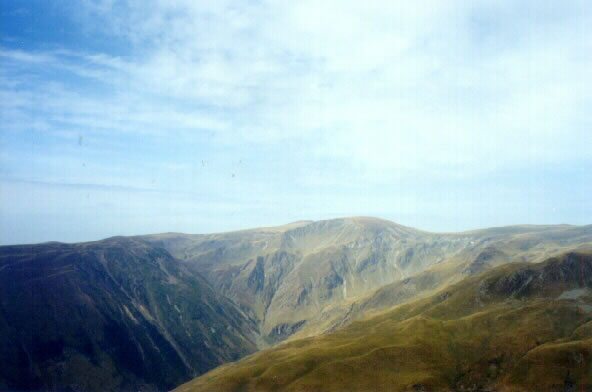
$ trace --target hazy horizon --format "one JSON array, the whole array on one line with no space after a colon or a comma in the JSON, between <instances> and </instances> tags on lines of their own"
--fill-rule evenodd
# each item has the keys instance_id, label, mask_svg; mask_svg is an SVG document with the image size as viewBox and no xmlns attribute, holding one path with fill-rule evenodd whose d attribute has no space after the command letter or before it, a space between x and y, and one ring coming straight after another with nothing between
<instances>
[{"instance_id":1,"label":"hazy horizon","mask_svg":"<svg viewBox=\"0 0 592 392\"><path fill-rule=\"evenodd\" d=\"M452 232L520 224L592 224L592 34L592 3L584 1L501 1L337 2L204 2L180 1L89 0L74 3L6 0L0 3L0 244L91 241L113 236L171 232L211 233L349 216L373 216L431 232Z\"/></svg>"},{"instance_id":2,"label":"hazy horizon","mask_svg":"<svg viewBox=\"0 0 592 392\"><path fill-rule=\"evenodd\" d=\"M60 242L61 243L75 243L94 242L116 237L127 237L157 235L177 234L190 235L211 235L238 232L255 229L262 229L289 226L301 223L305 224L317 222L346 219L354 219L359 218L372 219L389 222L405 227L422 231L426 233L439 234L449 234L464 233L488 229L492 229L504 227L537 226L543 227L552 226L569 226L573 227L590 226L591 224L575 225L567 223L541 224L522 224L495 226L472 228L466 230L452 231L434 231L426 230L420 227L415 227L407 225L394 221L380 217L374 216L336 216L336 217L314 220L307 220L305 219L270 225L254 226L233 228L226 230L206 232L180 232L176 231L158 232L152 232L125 234L115 234L104 237L96 238L88 238L71 241L50 240L31 243L0 243L0 246L21 245L30 245L42 243Z\"/></svg>"}]
</instances>

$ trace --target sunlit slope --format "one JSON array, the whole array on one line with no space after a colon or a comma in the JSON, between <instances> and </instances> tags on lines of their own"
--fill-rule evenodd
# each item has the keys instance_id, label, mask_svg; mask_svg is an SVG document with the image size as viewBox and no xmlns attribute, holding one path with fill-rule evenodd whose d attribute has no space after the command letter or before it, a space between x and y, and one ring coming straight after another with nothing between
<instances>
[{"instance_id":1,"label":"sunlit slope","mask_svg":"<svg viewBox=\"0 0 592 392\"><path fill-rule=\"evenodd\" d=\"M417 298L424 298L445 287L472 275L478 274L496 266L518 261L535 263L543 261L549 257L570 251L592 251L592 244L591 240L592 226L576 227L563 226L547 227L542 231L511 233L522 226L515 227L488 229L481 231L487 233L505 233L499 237L486 237L478 247L470 247L449 258L445 261L431 266L419 273L383 286L367 294L326 307L324 311L312 317L306 324L289 338L296 339L332 331L359 319L364 318Z\"/></svg>"},{"instance_id":2,"label":"sunlit slope","mask_svg":"<svg viewBox=\"0 0 592 392\"><path fill-rule=\"evenodd\" d=\"M180 387L177 391L259 391L274 390L297 391L387 391L449 391L472 390L525 391L592 390L592 252L567 253L539 264L508 264L479 275L470 277L428 298L411 302L326 335L284 343L275 348L257 353L235 363L222 366Z\"/></svg>"},{"instance_id":3,"label":"sunlit slope","mask_svg":"<svg viewBox=\"0 0 592 392\"><path fill-rule=\"evenodd\" d=\"M140 240L124 238L113 238L98 242L75 244L50 243L37 245L0 247L0 390L161 390L173 387L229 360L235 360L255 350L256 324L228 300L214 291L204 279L173 258L167 251Z\"/></svg>"},{"instance_id":4,"label":"sunlit slope","mask_svg":"<svg viewBox=\"0 0 592 392\"><path fill-rule=\"evenodd\" d=\"M147 239L166 247L175 256L206 276L214 287L237 303L249 315L260 322L262 335L268 343L277 342L297 331L313 316L320 313L326 306L367 293L381 286L406 277L444 260L467 246L474 236L433 235L375 218L345 218L326 221L307 222L276 228L236 232L203 236L151 236Z\"/></svg>"},{"instance_id":5,"label":"sunlit slope","mask_svg":"<svg viewBox=\"0 0 592 392\"><path fill-rule=\"evenodd\" d=\"M356 319L430 293L451 283L501 264L518 261L537 262L556 254L592 244L592 226L517 226L479 230L463 233L429 233L377 218L354 217L314 222L299 222L284 226L208 235L189 235L171 234L150 236L144 238L169 250L173 255L204 275L215 288L238 304L246 313L259 322L263 345L276 343L292 336L305 337L332 330ZM379 295L368 299L380 288Z\"/></svg>"}]
</instances>

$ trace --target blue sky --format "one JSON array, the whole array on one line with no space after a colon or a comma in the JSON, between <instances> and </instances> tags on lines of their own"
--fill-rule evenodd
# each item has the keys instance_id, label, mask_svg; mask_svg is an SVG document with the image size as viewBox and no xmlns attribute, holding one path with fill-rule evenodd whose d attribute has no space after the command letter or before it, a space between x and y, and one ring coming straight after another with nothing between
<instances>
[{"instance_id":1,"label":"blue sky","mask_svg":"<svg viewBox=\"0 0 592 392\"><path fill-rule=\"evenodd\" d=\"M203 233L353 215L373 215L430 231L459 231L483 227L516 224L592 224L592 7L588 1L300 1L296 2L244 1L85 0L81 1L2 0L0 10L0 244L90 240L113 236L173 231Z\"/></svg>"}]
</instances>

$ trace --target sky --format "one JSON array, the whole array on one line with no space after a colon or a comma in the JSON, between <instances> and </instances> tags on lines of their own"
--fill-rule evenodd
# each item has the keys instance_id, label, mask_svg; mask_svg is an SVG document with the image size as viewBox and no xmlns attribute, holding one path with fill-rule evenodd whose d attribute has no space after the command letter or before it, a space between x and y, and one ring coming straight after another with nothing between
<instances>
[{"instance_id":1,"label":"sky","mask_svg":"<svg viewBox=\"0 0 592 392\"><path fill-rule=\"evenodd\" d=\"M592 224L592 2L585 0L459 1L314 1L79 0L1 0L0 5L0 244L91 241L111 236L167 232L206 233L356 215L375 216L429 231L456 231L515 224Z\"/></svg>"}]
</instances>

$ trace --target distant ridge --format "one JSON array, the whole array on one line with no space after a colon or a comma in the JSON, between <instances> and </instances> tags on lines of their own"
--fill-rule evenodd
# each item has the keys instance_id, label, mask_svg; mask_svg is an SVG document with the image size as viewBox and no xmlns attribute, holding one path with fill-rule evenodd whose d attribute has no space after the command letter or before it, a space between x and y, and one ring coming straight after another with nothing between
<instances>
[{"instance_id":1,"label":"distant ridge","mask_svg":"<svg viewBox=\"0 0 592 392\"><path fill-rule=\"evenodd\" d=\"M302 221L276 227L215 234L167 236L158 235L142 236L148 241L166 249L175 257L205 276L214 287L237 304L251 317L260 323L261 347L272 345L292 336L303 337L329 331L359 318L422 295L475 273L512 261L540 261L555 254L592 243L592 226L551 226L523 225L476 230L460 233L431 233L404 226L381 218L359 216L315 221ZM401 285L404 279L411 279L412 285ZM380 297L371 294L381 288Z\"/></svg>"}]
</instances>

